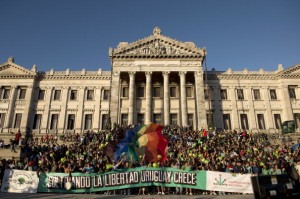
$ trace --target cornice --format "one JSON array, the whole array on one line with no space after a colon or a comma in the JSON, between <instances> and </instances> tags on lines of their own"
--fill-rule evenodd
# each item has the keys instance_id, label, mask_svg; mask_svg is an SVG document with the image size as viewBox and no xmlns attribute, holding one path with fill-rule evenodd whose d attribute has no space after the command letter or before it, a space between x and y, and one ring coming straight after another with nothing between
<instances>
[{"instance_id":1,"label":"cornice","mask_svg":"<svg viewBox=\"0 0 300 199\"><path fill-rule=\"evenodd\" d=\"M51 80L110 80L111 78L111 76L71 76L73 75L67 76L52 76L48 75L44 77L44 79Z\"/></svg>"},{"instance_id":2,"label":"cornice","mask_svg":"<svg viewBox=\"0 0 300 199\"><path fill-rule=\"evenodd\" d=\"M294 73L296 74L291 73L293 74L281 74L277 76L278 78L285 79L299 79L300 78L300 74L298 73L299 74Z\"/></svg>"},{"instance_id":3,"label":"cornice","mask_svg":"<svg viewBox=\"0 0 300 199\"><path fill-rule=\"evenodd\" d=\"M34 79L38 77L35 75L0 75L0 78L3 79Z\"/></svg>"},{"instance_id":4,"label":"cornice","mask_svg":"<svg viewBox=\"0 0 300 199\"><path fill-rule=\"evenodd\" d=\"M269 74L270 75L264 74L244 74L246 75L238 74L207 74L208 81L209 80L243 80L275 80L279 78L275 75ZM204 78L205 78L205 73L204 76L203 74Z\"/></svg>"}]
</instances>

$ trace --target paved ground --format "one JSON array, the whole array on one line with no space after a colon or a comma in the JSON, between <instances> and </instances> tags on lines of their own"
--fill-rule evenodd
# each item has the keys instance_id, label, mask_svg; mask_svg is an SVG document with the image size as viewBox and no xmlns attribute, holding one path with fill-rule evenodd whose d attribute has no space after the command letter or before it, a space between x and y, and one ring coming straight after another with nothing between
<instances>
[{"instance_id":1,"label":"paved ground","mask_svg":"<svg viewBox=\"0 0 300 199\"><path fill-rule=\"evenodd\" d=\"M228 195L222 196L200 195L195 195L191 196L181 195L148 195L150 196L136 195L125 196L119 195L110 195L88 194L50 194L44 193L34 194L30 194L4 193L0 193L0 198L3 199L23 199L27 198L36 199L40 199L44 198L51 199L58 199L62 198L67 199L95 199L102 198L115 199L124 198L145 199L151 199L155 198L168 199L166 198L179 199L183 198L192 199L244 199L253 199L255 195Z\"/></svg>"}]
</instances>

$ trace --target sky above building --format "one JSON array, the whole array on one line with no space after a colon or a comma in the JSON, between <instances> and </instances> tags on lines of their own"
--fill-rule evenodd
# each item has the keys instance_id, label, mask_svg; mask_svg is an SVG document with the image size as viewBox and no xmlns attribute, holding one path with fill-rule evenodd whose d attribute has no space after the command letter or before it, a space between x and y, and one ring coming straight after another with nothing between
<instances>
[{"instance_id":1,"label":"sky above building","mask_svg":"<svg viewBox=\"0 0 300 199\"><path fill-rule=\"evenodd\" d=\"M152 34L153 28L157 26L161 28L162 34L180 41L192 41L200 48L207 47L207 67L209 71L213 68L220 71L230 68L234 70L242 70L246 67L250 70L258 70L262 67L266 70L276 70L278 64L283 64L284 69L300 63L300 0L250 0L180 0L109 0L105 1L91 0L28 0L24 1L10 0L0 0L0 63L5 62L9 56L13 56L17 64L30 69L35 63L40 71L48 71L52 68L58 71L71 70L97 70L101 68L105 70L111 70L111 65L108 53L110 47L115 48L119 42L133 42L148 36Z\"/></svg>"}]
</instances>

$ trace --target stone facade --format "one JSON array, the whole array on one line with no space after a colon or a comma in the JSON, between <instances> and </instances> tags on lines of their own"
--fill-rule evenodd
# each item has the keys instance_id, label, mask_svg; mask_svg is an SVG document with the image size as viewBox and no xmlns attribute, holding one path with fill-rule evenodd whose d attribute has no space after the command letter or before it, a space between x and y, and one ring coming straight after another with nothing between
<instances>
[{"instance_id":1,"label":"stone facade","mask_svg":"<svg viewBox=\"0 0 300 199\"><path fill-rule=\"evenodd\" d=\"M229 67L228 71L218 71L214 70L206 72L202 65L206 55L206 50L195 46L193 42L181 42L170 38L163 35L159 28L155 28L152 35L132 43L122 42L114 49L109 49L112 66L112 71L88 71L84 69L80 71L58 71L38 72L36 66L29 70L15 63L12 57L0 66L0 132L6 132L31 129L38 133L55 133L70 132L81 133L90 129L97 131L107 128L109 123L133 124L155 122L166 125L175 124L186 126L191 125L195 129L207 128L211 126L228 129L248 129L252 131L267 130L271 132L277 132L282 122L288 120L295 120L298 132L300 125L300 64L284 70L281 64L275 71L250 71L246 69L239 71L232 71Z\"/></svg>"}]
</instances>

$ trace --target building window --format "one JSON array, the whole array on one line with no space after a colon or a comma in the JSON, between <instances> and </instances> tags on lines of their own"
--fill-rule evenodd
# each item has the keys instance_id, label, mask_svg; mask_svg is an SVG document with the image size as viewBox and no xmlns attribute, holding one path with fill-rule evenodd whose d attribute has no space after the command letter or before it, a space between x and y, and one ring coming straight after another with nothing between
<instances>
[{"instance_id":1,"label":"building window","mask_svg":"<svg viewBox=\"0 0 300 199\"><path fill-rule=\"evenodd\" d=\"M110 92L109 90L104 90L103 93L103 100L109 100Z\"/></svg>"},{"instance_id":2,"label":"building window","mask_svg":"<svg viewBox=\"0 0 300 199\"><path fill-rule=\"evenodd\" d=\"M86 99L89 100L94 100L94 90L87 90L87 94Z\"/></svg>"},{"instance_id":3,"label":"building window","mask_svg":"<svg viewBox=\"0 0 300 199\"><path fill-rule=\"evenodd\" d=\"M138 124L143 125L144 123L144 114L138 114L137 116L137 120Z\"/></svg>"},{"instance_id":4,"label":"building window","mask_svg":"<svg viewBox=\"0 0 300 199\"><path fill-rule=\"evenodd\" d=\"M230 130L231 128L231 123L230 114L223 114L223 121L224 129L226 130Z\"/></svg>"},{"instance_id":5,"label":"building window","mask_svg":"<svg viewBox=\"0 0 300 199\"><path fill-rule=\"evenodd\" d=\"M276 100L277 99L276 90L274 89L270 89L270 96L271 100Z\"/></svg>"},{"instance_id":6,"label":"building window","mask_svg":"<svg viewBox=\"0 0 300 199\"><path fill-rule=\"evenodd\" d=\"M6 113L0 113L0 128L3 128L4 126L5 119Z\"/></svg>"},{"instance_id":7,"label":"building window","mask_svg":"<svg viewBox=\"0 0 300 199\"><path fill-rule=\"evenodd\" d=\"M161 87L153 87L153 97L161 97Z\"/></svg>"},{"instance_id":8,"label":"building window","mask_svg":"<svg viewBox=\"0 0 300 199\"><path fill-rule=\"evenodd\" d=\"M153 114L153 122L159 124L161 124L161 114Z\"/></svg>"},{"instance_id":9,"label":"building window","mask_svg":"<svg viewBox=\"0 0 300 199\"><path fill-rule=\"evenodd\" d=\"M300 113L294 113L295 126L298 130L300 127Z\"/></svg>"},{"instance_id":10,"label":"building window","mask_svg":"<svg viewBox=\"0 0 300 199\"><path fill-rule=\"evenodd\" d=\"M227 100L228 99L227 96L227 90L225 89L221 89L220 91L220 95L222 100Z\"/></svg>"},{"instance_id":11,"label":"building window","mask_svg":"<svg viewBox=\"0 0 300 199\"><path fill-rule=\"evenodd\" d=\"M257 114L258 126L259 129L261 130L265 130L266 129L265 125L264 116L263 114Z\"/></svg>"},{"instance_id":12,"label":"building window","mask_svg":"<svg viewBox=\"0 0 300 199\"><path fill-rule=\"evenodd\" d=\"M295 90L296 86L288 86L289 97L292 99L296 99L296 94Z\"/></svg>"},{"instance_id":13,"label":"building window","mask_svg":"<svg viewBox=\"0 0 300 199\"><path fill-rule=\"evenodd\" d=\"M77 90L71 90L70 93L70 100L77 100Z\"/></svg>"},{"instance_id":14,"label":"building window","mask_svg":"<svg viewBox=\"0 0 300 199\"><path fill-rule=\"evenodd\" d=\"M127 126L128 124L128 114L122 114L121 117L121 123L123 126Z\"/></svg>"},{"instance_id":15,"label":"building window","mask_svg":"<svg viewBox=\"0 0 300 199\"><path fill-rule=\"evenodd\" d=\"M127 87L123 87L122 90L122 97L127 98L129 97L129 88Z\"/></svg>"},{"instance_id":16,"label":"building window","mask_svg":"<svg viewBox=\"0 0 300 199\"><path fill-rule=\"evenodd\" d=\"M193 120L194 122L193 118L193 114L188 114L188 125L191 127L193 127L193 122L194 124Z\"/></svg>"},{"instance_id":17,"label":"building window","mask_svg":"<svg viewBox=\"0 0 300 199\"><path fill-rule=\"evenodd\" d=\"M84 130L86 130L92 129L92 114L87 114L85 115Z\"/></svg>"},{"instance_id":18,"label":"building window","mask_svg":"<svg viewBox=\"0 0 300 199\"><path fill-rule=\"evenodd\" d=\"M177 114L175 113L171 113L173 114L170 114L171 121L171 125L177 125Z\"/></svg>"},{"instance_id":19,"label":"building window","mask_svg":"<svg viewBox=\"0 0 300 199\"><path fill-rule=\"evenodd\" d=\"M61 90L54 90L54 93L53 100L60 100L61 96Z\"/></svg>"},{"instance_id":20,"label":"building window","mask_svg":"<svg viewBox=\"0 0 300 199\"><path fill-rule=\"evenodd\" d=\"M281 115L279 114L274 114L274 118L275 124L276 129L281 129Z\"/></svg>"},{"instance_id":21,"label":"building window","mask_svg":"<svg viewBox=\"0 0 300 199\"><path fill-rule=\"evenodd\" d=\"M209 89L204 89L204 94L205 100L208 100L209 98L210 92L209 94Z\"/></svg>"},{"instance_id":22,"label":"building window","mask_svg":"<svg viewBox=\"0 0 300 199\"><path fill-rule=\"evenodd\" d=\"M19 91L19 98L17 99L25 99L26 93L26 89L24 88L20 88Z\"/></svg>"},{"instance_id":23,"label":"building window","mask_svg":"<svg viewBox=\"0 0 300 199\"><path fill-rule=\"evenodd\" d=\"M52 114L51 117L50 128L51 130L56 129L57 129L58 119L58 114Z\"/></svg>"},{"instance_id":24,"label":"building window","mask_svg":"<svg viewBox=\"0 0 300 199\"><path fill-rule=\"evenodd\" d=\"M137 97L145 97L145 92L144 94L145 91L145 87L139 86L137 89Z\"/></svg>"},{"instance_id":25,"label":"building window","mask_svg":"<svg viewBox=\"0 0 300 199\"><path fill-rule=\"evenodd\" d=\"M260 91L259 89L253 89L254 100L261 100Z\"/></svg>"},{"instance_id":26,"label":"building window","mask_svg":"<svg viewBox=\"0 0 300 199\"><path fill-rule=\"evenodd\" d=\"M32 129L40 129L40 127L42 119L42 114L35 114L34 119L33 125Z\"/></svg>"},{"instance_id":27,"label":"building window","mask_svg":"<svg viewBox=\"0 0 300 199\"><path fill-rule=\"evenodd\" d=\"M21 123L22 115L21 113L17 113L16 112L15 117L13 128L20 128Z\"/></svg>"},{"instance_id":28,"label":"building window","mask_svg":"<svg viewBox=\"0 0 300 199\"><path fill-rule=\"evenodd\" d=\"M243 89L237 89L237 96L238 100L244 100L244 98Z\"/></svg>"},{"instance_id":29,"label":"building window","mask_svg":"<svg viewBox=\"0 0 300 199\"><path fill-rule=\"evenodd\" d=\"M186 97L193 97L193 87L189 86L187 87L186 88Z\"/></svg>"},{"instance_id":30,"label":"building window","mask_svg":"<svg viewBox=\"0 0 300 199\"><path fill-rule=\"evenodd\" d=\"M75 127L75 114L70 114L68 115L67 126L67 130L73 130Z\"/></svg>"},{"instance_id":31,"label":"building window","mask_svg":"<svg viewBox=\"0 0 300 199\"><path fill-rule=\"evenodd\" d=\"M107 114L102 114L102 130L104 130L108 128L109 126L109 115Z\"/></svg>"},{"instance_id":32,"label":"building window","mask_svg":"<svg viewBox=\"0 0 300 199\"><path fill-rule=\"evenodd\" d=\"M177 87L173 86L171 86L170 89L170 97L177 97Z\"/></svg>"},{"instance_id":33,"label":"building window","mask_svg":"<svg viewBox=\"0 0 300 199\"><path fill-rule=\"evenodd\" d=\"M1 91L1 99L9 99L10 93L10 89L6 87L4 87Z\"/></svg>"},{"instance_id":34,"label":"building window","mask_svg":"<svg viewBox=\"0 0 300 199\"><path fill-rule=\"evenodd\" d=\"M241 126L242 129L247 130L249 129L248 121L247 114L240 114Z\"/></svg>"},{"instance_id":35,"label":"building window","mask_svg":"<svg viewBox=\"0 0 300 199\"><path fill-rule=\"evenodd\" d=\"M214 123L214 121L213 114L208 112L206 115L207 123L208 127L212 127Z\"/></svg>"},{"instance_id":36,"label":"building window","mask_svg":"<svg viewBox=\"0 0 300 199\"><path fill-rule=\"evenodd\" d=\"M45 94L45 90L43 90L39 89L38 98L38 100L44 100Z\"/></svg>"}]
</instances>

